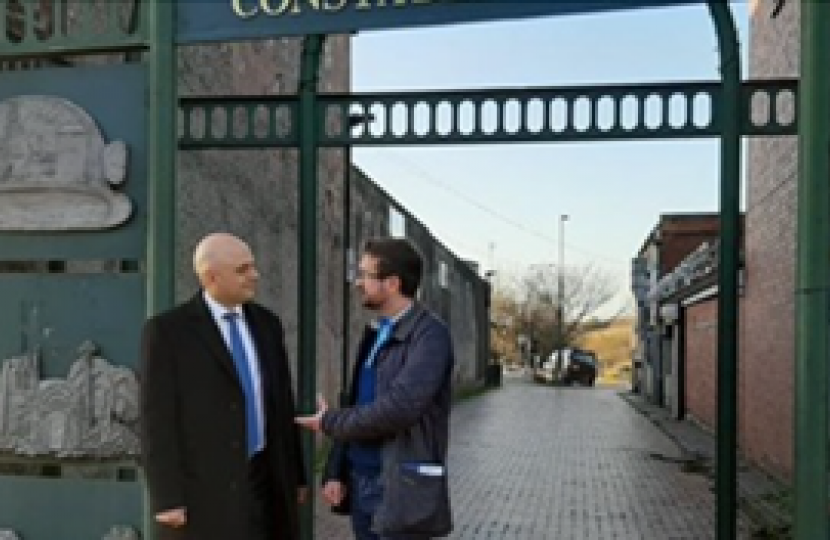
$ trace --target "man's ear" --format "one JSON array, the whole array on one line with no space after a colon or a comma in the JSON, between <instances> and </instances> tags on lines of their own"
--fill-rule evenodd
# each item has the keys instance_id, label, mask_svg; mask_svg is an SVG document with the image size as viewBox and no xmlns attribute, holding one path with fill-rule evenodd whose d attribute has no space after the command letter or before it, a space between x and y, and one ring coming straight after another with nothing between
<instances>
[{"instance_id":1,"label":"man's ear","mask_svg":"<svg viewBox=\"0 0 830 540\"><path fill-rule=\"evenodd\" d=\"M392 275L394 276L390 276L390 281L395 291L396 292L400 293L401 292L402 282L400 277L398 276Z\"/></svg>"}]
</instances>

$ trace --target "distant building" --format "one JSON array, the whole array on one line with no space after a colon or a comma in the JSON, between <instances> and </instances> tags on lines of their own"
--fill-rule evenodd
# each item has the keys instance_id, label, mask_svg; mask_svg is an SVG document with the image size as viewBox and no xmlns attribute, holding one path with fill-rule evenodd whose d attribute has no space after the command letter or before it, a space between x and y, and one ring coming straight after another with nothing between
<instances>
[{"instance_id":1,"label":"distant building","mask_svg":"<svg viewBox=\"0 0 830 540\"><path fill-rule=\"evenodd\" d=\"M635 391L646 395L651 402L662 406L677 400L676 366L670 361L674 344L671 333L672 315L670 308L661 312L661 296L656 293L663 278L669 274L690 254L706 242L714 243L719 234L719 218L717 213L700 213L696 214L663 214L647 237L634 260L632 271L632 288L635 296L637 311L635 330L634 367L632 374L632 385Z\"/></svg>"}]
</instances>

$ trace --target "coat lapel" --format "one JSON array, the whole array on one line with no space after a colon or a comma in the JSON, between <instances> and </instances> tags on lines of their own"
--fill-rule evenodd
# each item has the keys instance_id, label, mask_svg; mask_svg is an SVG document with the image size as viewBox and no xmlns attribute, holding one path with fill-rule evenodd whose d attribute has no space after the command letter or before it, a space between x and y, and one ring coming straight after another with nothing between
<instances>
[{"instance_id":1,"label":"coat lapel","mask_svg":"<svg viewBox=\"0 0 830 540\"><path fill-rule=\"evenodd\" d=\"M238 382L238 376L231 355L213 318L200 292L189 303L190 321L194 331L200 338L211 354L223 367L231 377Z\"/></svg>"},{"instance_id":2,"label":"coat lapel","mask_svg":"<svg viewBox=\"0 0 830 540\"><path fill-rule=\"evenodd\" d=\"M276 350L276 346L270 342L271 337L264 328L264 324L254 309L247 305L243 305L243 309L248 327L253 341L259 363L260 378L264 394L267 396L273 391L271 382L275 374L271 371L275 365L275 359L271 356Z\"/></svg>"}]
</instances>

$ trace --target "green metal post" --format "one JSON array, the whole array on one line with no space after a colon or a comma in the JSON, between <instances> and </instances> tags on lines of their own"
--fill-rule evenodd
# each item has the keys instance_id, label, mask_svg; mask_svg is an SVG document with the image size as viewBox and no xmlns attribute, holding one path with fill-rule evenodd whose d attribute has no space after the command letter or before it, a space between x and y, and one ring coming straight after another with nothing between
<instances>
[{"instance_id":1,"label":"green metal post","mask_svg":"<svg viewBox=\"0 0 830 540\"><path fill-rule=\"evenodd\" d=\"M564 318L565 314L564 303L565 281L565 256L564 239L565 223L569 217L562 213L559 217L558 240L559 247L557 277L557 344L556 342L557 355L555 366L554 365L556 382L562 381L562 371L564 367L565 333L565 327Z\"/></svg>"},{"instance_id":2,"label":"green metal post","mask_svg":"<svg viewBox=\"0 0 830 540\"><path fill-rule=\"evenodd\" d=\"M343 279L342 310L341 381L339 402L342 407L347 406L349 387L348 383L350 319L351 301L351 289L352 283L350 279L351 267L351 214L351 173L352 147L350 145L344 148L344 162L345 166L343 188L343 248L342 257ZM350 123L347 117L347 127L351 128Z\"/></svg>"},{"instance_id":3,"label":"green metal post","mask_svg":"<svg viewBox=\"0 0 830 540\"><path fill-rule=\"evenodd\" d=\"M147 249L146 280L147 312L153 314L170 306L174 303L175 217L175 164L177 145L177 83L176 52L174 42L174 2L163 0L153 0L149 6L149 39L150 43L149 58L149 111L148 140L149 152Z\"/></svg>"},{"instance_id":4,"label":"green metal post","mask_svg":"<svg viewBox=\"0 0 830 540\"><path fill-rule=\"evenodd\" d=\"M298 275L300 295L298 305L299 331L298 372L300 410L310 412L315 410L316 372L317 309L318 189L318 154L319 142L317 110L317 90L322 51L325 35L309 35L304 38L302 57L299 96L300 109L299 116L299 257ZM303 540L312 540L314 536L314 474L315 442L313 434L306 432L303 439L304 455L310 487L309 500L301 509L302 536Z\"/></svg>"},{"instance_id":5,"label":"green metal post","mask_svg":"<svg viewBox=\"0 0 830 540\"><path fill-rule=\"evenodd\" d=\"M830 41L830 4L825 0L801 0L801 78L799 100L799 174L797 212L796 345L794 421L795 505L795 538L799 540L828 539L827 487L828 469L828 324L828 280L830 276L830 259L827 254L830 243L830 162L827 155L830 150Z\"/></svg>"},{"instance_id":6,"label":"green metal post","mask_svg":"<svg viewBox=\"0 0 830 540\"><path fill-rule=\"evenodd\" d=\"M717 395L716 538L720 540L731 540L737 537L737 434L738 306L738 273L740 244L740 191L741 111L746 109L742 107L741 90L740 56L734 20L726 0L709 0L708 5L719 43L722 96L718 108L713 115L721 127L720 222L718 317Z\"/></svg>"},{"instance_id":7,"label":"green metal post","mask_svg":"<svg viewBox=\"0 0 830 540\"><path fill-rule=\"evenodd\" d=\"M149 316L170 307L174 303L175 249L175 163L177 147L177 82L176 51L174 43L174 3L166 0L154 0L149 4L148 35L150 46L148 57L149 71L149 98L148 145L149 161L148 172L146 282L146 311ZM145 489L144 504L144 533L142 537L152 540L154 519L150 512L149 500Z\"/></svg>"}]
</instances>

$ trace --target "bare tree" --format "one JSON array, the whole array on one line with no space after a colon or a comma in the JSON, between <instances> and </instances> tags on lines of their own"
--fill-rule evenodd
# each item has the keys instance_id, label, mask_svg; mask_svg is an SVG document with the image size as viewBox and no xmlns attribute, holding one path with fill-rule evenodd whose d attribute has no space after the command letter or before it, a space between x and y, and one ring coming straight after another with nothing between
<instances>
[{"instance_id":1,"label":"bare tree","mask_svg":"<svg viewBox=\"0 0 830 540\"><path fill-rule=\"evenodd\" d=\"M575 268L565 268L562 277L564 287L561 295L562 307L559 311L559 276L557 267L553 265L533 265L522 275L510 282L497 284L493 293L492 312L494 325L492 339L494 353L498 356L515 362L529 355L539 355L545 358L552 350L574 346L587 331L609 325L625 310L603 318L597 316L598 312L609 304L619 289L612 276L592 265ZM519 335L528 336L530 344L530 351L521 351L519 345ZM558 313L562 313L561 338Z\"/></svg>"},{"instance_id":2,"label":"bare tree","mask_svg":"<svg viewBox=\"0 0 830 540\"><path fill-rule=\"evenodd\" d=\"M588 265L573 271L566 271L564 300L563 304L564 312L564 333L562 346L570 346L576 343L586 332L609 326L626 311L626 307L621 307L613 314L603 318L597 317L598 311L607 306L614 298L619 291L618 286L613 278L605 272L592 265Z\"/></svg>"}]
</instances>

